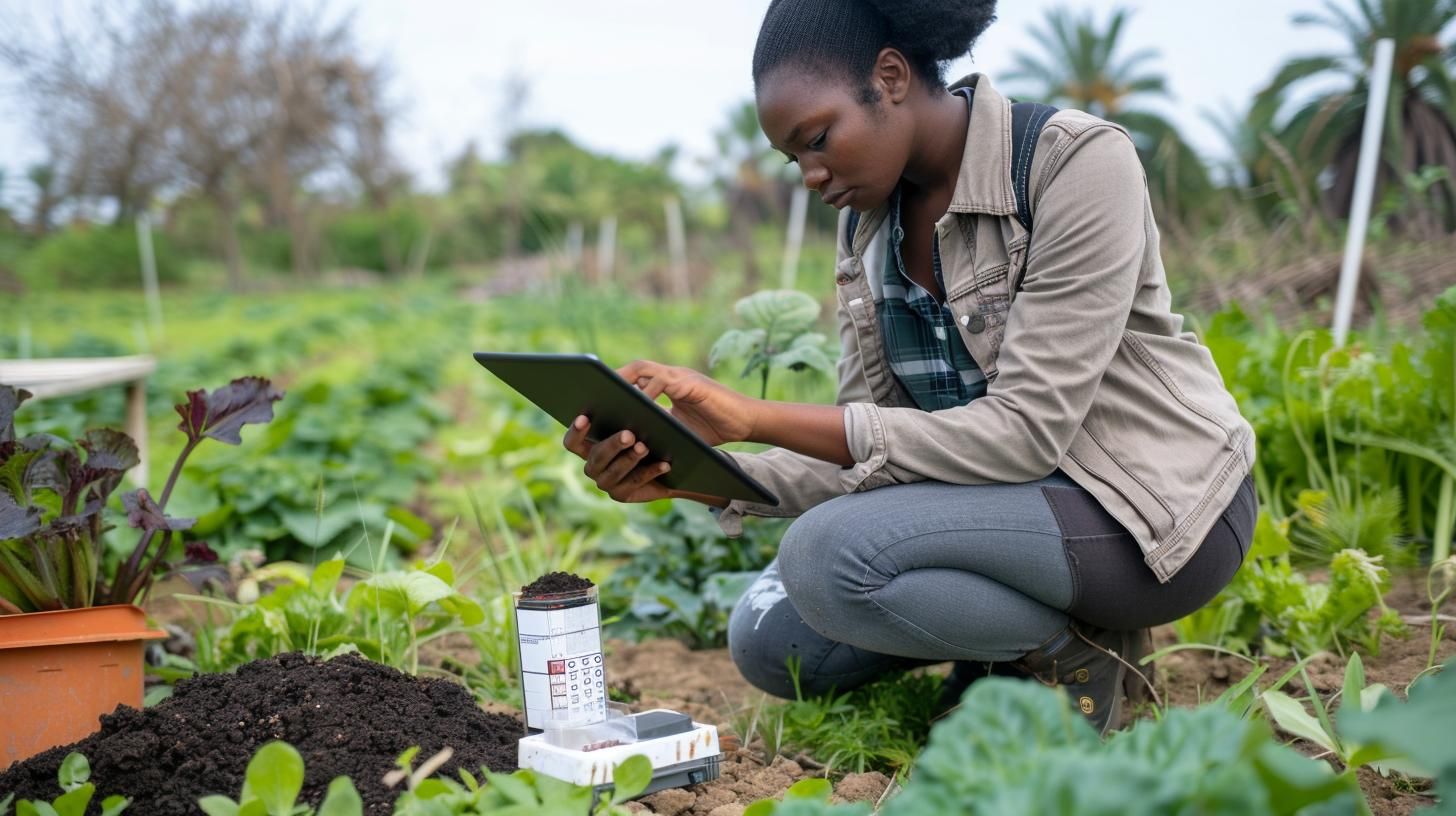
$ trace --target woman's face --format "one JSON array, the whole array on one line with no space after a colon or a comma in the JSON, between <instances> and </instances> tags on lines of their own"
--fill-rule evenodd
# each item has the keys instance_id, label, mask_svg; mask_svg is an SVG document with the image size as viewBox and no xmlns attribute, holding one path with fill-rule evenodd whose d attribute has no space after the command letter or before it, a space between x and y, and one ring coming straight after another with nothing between
<instances>
[{"instance_id":1,"label":"woman's face","mask_svg":"<svg viewBox=\"0 0 1456 816\"><path fill-rule=\"evenodd\" d=\"M760 125L773 147L799 164L806 187L819 193L825 202L839 210L846 206L866 212L887 200L901 177L909 155L912 128L904 105L896 104L897 94L887 92L877 76L870 81L880 97L874 104L862 104L855 89L843 82L826 79L822 74L784 66L769 73L761 81L756 101Z\"/></svg>"}]
</instances>

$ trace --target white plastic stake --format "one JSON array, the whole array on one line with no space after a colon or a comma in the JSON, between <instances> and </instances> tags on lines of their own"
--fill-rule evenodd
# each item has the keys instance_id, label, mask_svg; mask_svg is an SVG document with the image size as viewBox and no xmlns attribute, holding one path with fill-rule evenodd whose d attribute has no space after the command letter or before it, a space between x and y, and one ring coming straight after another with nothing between
<instances>
[{"instance_id":1,"label":"white plastic stake","mask_svg":"<svg viewBox=\"0 0 1456 816\"><path fill-rule=\"evenodd\" d=\"M149 215L144 211L137 216L136 225L142 270L144 289L150 319L156 342L161 342L164 335L164 327Z\"/></svg>"},{"instance_id":2,"label":"white plastic stake","mask_svg":"<svg viewBox=\"0 0 1456 816\"><path fill-rule=\"evenodd\" d=\"M597 277L599 283L609 283L612 278L615 255L615 241L617 225L617 219L614 214L601 218L598 236L597 255Z\"/></svg>"},{"instance_id":3,"label":"white plastic stake","mask_svg":"<svg viewBox=\"0 0 1456 816\"><path fill-rule=\"evenodd\" d=\"M809 189L802 185L795 185L786 232L786 243L781 269L781 289L793 289L796 285L797 270L803 239L807 214L808 197Z\"/></svg>"},{"instance_id":4,"label":"white plastic stake","mask_svg":"<svg viewBox=\"0 0 1456 816\"><path fill-rule=\"evenodd\" d=\"M673 298L686 299L691 295L688 277L685 228L680 201L674 196L668 196L664 202L665 214L667 226L670 261L671 287Z\"/></svg>"},{"instance_id":5,"label":"white plastic stake","mask_svg":"<svg viewBox=\"0 0 1456 816\"><path fill-rule=\"evenodd\" d=\"M1333 337L1336 347L1343 346L1349 332L1369 218L1376 174L1378 168L1394 52L1394 40L1386 38L1376 41L1369 93L1362 134L1345 249L1341 270L1333 319Z\"/></svg>"}]
</instances>

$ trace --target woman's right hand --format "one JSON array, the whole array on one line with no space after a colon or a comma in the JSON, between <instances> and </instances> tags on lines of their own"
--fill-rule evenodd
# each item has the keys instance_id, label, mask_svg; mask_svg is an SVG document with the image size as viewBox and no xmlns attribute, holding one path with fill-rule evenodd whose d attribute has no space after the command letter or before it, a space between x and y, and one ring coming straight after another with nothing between
<instances>
[{"instance_id":1,"label":"woman's right hand","mask_svg":"<svg viewBox=\"0 0 1456 816\"><path fill-rule=\"evenodd\" d=\"M629 431L623 431L594 443L586 437L591 424L586 416L578 416L567 430L563 440L564 447L585 461L583 471L598 487L618 502L630 503L645 502L674 497L676 493L655 480L669 471L670 467L666 462L642 463L650 451Z\"/></svg>"}]
</instances>

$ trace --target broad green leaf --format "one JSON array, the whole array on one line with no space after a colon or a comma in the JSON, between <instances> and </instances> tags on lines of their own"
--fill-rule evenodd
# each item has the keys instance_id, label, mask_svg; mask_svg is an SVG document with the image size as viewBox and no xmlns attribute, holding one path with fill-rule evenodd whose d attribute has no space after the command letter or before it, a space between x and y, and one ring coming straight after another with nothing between
<instances>
[{"instance_id":1,"label":"broad green leaf","mask_svg":"<svg viewBox=\"0 0 1456 816\"><path fill-rule=\"evenodd\" d=\"M95 787L93 783L88 782L75 787L54 800L52 804L58 816L83 816L95 792Z\"/></svg>"},{"instance_id":2,"label":"broad green leaf","mask_svg":"<svg viewBox=\"0 0 1456 816\"><path fill-rule=\"evenodd\" d=\"M247 766L245 778L253 797L263 803L269 816L288 816L302 788L304 777L304 763L298 751L285 742L273 741L260 748Z\"/></svg>"},{"instance_id":3,"label":"broad green leaf","mask_svg":"<svg viewBox=\"0 0 1456 816\"><path fill-rule=\"evenodd\" d=\"M770 335L768 342L772 343L776 337L795 334L812 326L820 312L820 305L814 298L803 292L795 290L763 290L736 301L734 308L739 317L751 326L767 330Z\"/></svg>"},{"instance_id":4,"label":"broad green leaf","mask_svg":"<svg viewBox=\"0 0 1456 816\"><path fill-rule=\"evenodd\" d=\"M462 594L456 594L439 601L440 606L457 618L466 626L475 626L481 624L485 619L485 612L479 603Z\"/></svg>"},{"instance_id":5,"label":"broad green leaf","mask_svg":"<svg viewBox=\"0 0 1456 816\"><path fill-rule=\"evenodd\" d=\"M496 793L504 797L507 802L519 804L536 804L539 800L532 786L523 776L513 774L511 775L492 775L489 783Z\"/></svg>"},{"instance_id":6,"label":"broad green leaf","mask_svg":"<svg viewBox=\"0 0 1456 816\"><path fill-rule=\"evenodd\" d=\"M210 795L200 799L198 803L200 807L207 816L239 816L239 804L225 795Z\"/></svg>"},{"instance_id":7,"label":"broad green leaf","mask_svg":"<svg viewBox=\"0 0 1456 816\"><path fill-rule=\"evenodd\" d=\"M425 565L421 570L435 576L448 585L453 587L455 582L455 576L453 566L447 561L443 560L439 560L431 564Z\"/></svg>"},{"instance_id":8,"label":"broad green leaf","mask_svg":"<svg viewBox=\"0 0 1456 816\"><path fill-rule=\"evenodd\" d=\"M318 810L316 816L362 816L363 810L362 799L351 780L345 776L339 776L331 781L327 790L325 798Z\"/></svg>"},{"instance_id":9,"label":"broad green leaf","mask_svg":"<svg viewBox=\"0 0 1456 816\"><path fill-rule=\"evenodd\" d=\"M419 571L393 571L375 575L355 586L350 595L350 605L364 604L372 606L376 601L388 608L403 612L412 617L431 603L451 596L455 592L448 584L431 574Z\"/></svg>"},{"instance_id":10,"label":"broad green leaf","mask_svg":"<svg viewBox=\"0 0 1456 816\"><path fill-rule=\"evenodd\" d=\"M1286 529L1281 529L1280 525L1275 523L1270 513L1262 509L1258 515L1251 547L1247 560L1252 561L1258 559L1271 558L1287 554L1293 549Z\"/></svg>"},{"instance_id":11,"label":"broad green leaf","mask_svg":"<svg viewBox=\"0 0 1456 816\"><path fill-rule=\"evenodd\" d=\"M385 514L386 518L395 522L400 529L416 540L423 541L434 535L434 528L424 519L403 507L395 506L389 508Z\"/></svg>"},{"instance_id":12,"label":"broad green leaf","mask_svg":"<svg viewBox=\"0 0 1456 816\"><path fill-rule=\"evenodd\" d=\"M1315 717L1308 713L1302 704L1282 692L1274 691L1266 691L1262 695L1266 708L1277 725L1286 732L1331 751L1336 750L1329 736L1324 731Z\"/></svg>"},{"instance_id":13,"label":"broad green leaf","mask_svg":"<svg viewBox=\"0 0 1456 816\"><path fill-rule=\"evenodd\" d=\"M83 754L74 751L67 754L60 766L58 772L58 779L61 788L66 791L74 790L89 780L91 772L89 762Z\"/></svg>"},{"instance_id":14,"label":"broad green leaf","mask_svg":"<svg viewBox=\"0 0 1456 816\"><path fill-rule=\"evenodd\" d=\"M1258 747L1254 757L1254 765L1267 796L1271 814L1295 814L1310 805L1349 795L1352 790L1358 795L1359 789L1352 775L1336 775L1328 764L1307 758L1284 746L1268 740Z\"/></svg>"},{"instance_id":15,"label":"broad green leaf","mask_svg":"<svg viewBox=\"0 0 1456 816\"><path fill-rule=\"evenodd\" d=\"M126 810L132 800L119 795L112 795L103 800L101 816L117 816Z\"/></svg>"},{"instance_id":16,"label":"broad green leaf","mask_svg":"<svg viewBox=\"0 0 1456 816\"><path fill-rule=\"evenodd\" d=\"M10 494L17 503L27 503L30 491L30 487L25 476L30 464L44 454L43 450L27 450L21 449L16 451L7 459L0 460L0 489Z\"/></svg>"},{"instance_id":17,"label":"broad green leaf","mask_svg":"<svg viewBox=\"0 0 1456 816\"><path fill-rule=\"evenodd\" d=\"M822 372L829 372L834 370L835 362L822 348L810 345L803 345L790 348L771 357L773 366L798 370L806 368Z\"/></svg>"},{"instance_id":18,"label":"broad green leaf","mask_svg":"<svg viewBox=\"0 0 1456 816\"><path fill-rule=\"evenodd\" d=\"M726 360L744 359L761 350L767 340L766 332L760 328L750 329L730 329L724 332L712 346L709 352L709 368L715 368Z\"/></svg>"},{"instance_id":19,"label":"broad green leaf","mask_svg":"<svg viewBox=\"0 0 1456 816\"><path fill-rule=\"evenodd\" d=\"M319 564L314 570L310 578L309 584L312 592L319 596L328 596L333 592L342 574L345 564L344 558L336 554L333 558Z\"/></svg>"},{"instance_id":20,"label":"broad green leaf","mask_svg":"<svg viewBox=\"0 0 1456 816\"><path fill-rule=\"evenodd\" d=\"M41 801L21 800L17 806L17 816L59 816L56 810L48 803Z\"/></svg>"},{"instance_id":21,"label":"broad green leaf","mask_svg":"<svg viewBox=\"0 0 1456 816\"><path fill-rule=\"evenodd\" d=\"M832 793L832 786L829 780L821 778L807 778L794 783L785 793L784 800L797 799L806 799L827 801Z\"/></svg>"},{"instance_id":22,"label":"broad green leaf","mask_svg":"<svg viewBox=\"0 0 1456 816\"><path fill-rule=\"evenodd\" d=\"M324 508L322 512L311 510L284 510L279 513L279 519L292 537L311 547L323 547L334 541L340 534L353 527L359 520L359 514L353 505L340 504Z\"/></svg>"},{"instance_id":23,"label":"broad green leaf","mask_svg":"<svg viewBox=\"0 0 1456 816\"><path fill-rule=\"evenodd\" d=\"M744 811L743 816L772 816L777 808L779 803L775 800L769 799L758 801L748 806Z\"/></svg>"},{"instance_id":24,"label":"broad green leaf","mask_svg":"<svg viewBox=\"0 0 1456 816\"><path fill-rule=\"evenodd\" d=\"M1423 771L1420 775L1439 779L1437 794L1456 799L1456 792L1448 787L1456 784L1456 742L1450 735L1456 732L1456 660L1451 660L1439 673L1416 682L1409 690L1407 701L1401 702L1392 695L1384 695L1369 712L1353 712L1340 720L1339 727L1342 735L1366 745L1382 747ZM1378 765L1389 765L1389 761L1380 761Z\"/></svg>"},{"instance_id":25,"label":"broad green leaf","mask_svg":"<svg viewBox=\"0 0 1456 816\"><path fill-rule=\"evenodd\" d=\"M650 760L641 755L633 755L613 769L613 782L614 788L611 799L613 804L619 804L640 795L652 781L653 770Z\"/></svg>"},{"instance_id":26,"label":"broad green leaf","mask_svg":"<svg viewBox=\"0 0 1456 816\"><path fill-rule=\"evenodd\" d=\"M260 799L250 799L240 806L237 816L275 816L268 808L264 801Z\"/></svg>"}]
</instances>

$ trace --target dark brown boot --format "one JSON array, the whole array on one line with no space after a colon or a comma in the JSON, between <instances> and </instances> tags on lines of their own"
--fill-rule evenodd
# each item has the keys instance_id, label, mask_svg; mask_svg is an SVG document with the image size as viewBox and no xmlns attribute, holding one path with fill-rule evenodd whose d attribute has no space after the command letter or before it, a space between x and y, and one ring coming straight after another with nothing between
<instances>
[{"instance_id":1,"label":"dark brown boot","mask_svg":"<svg viewBox=\"0 0 1456 816\"><path fill-rule=\"evenodd\" d=\"M989 676L1020 678L1027 678L1027 673L1010 662L955 661L951 672L942 684L939 697L932 717L934 721L949 713L958 706L961 698L971 683Z\"/></svg>"},{"instance_id":2,"label":"dark brown boot","mask_svg":"<svg viewBox=\"0 0 1456 816\"><path fill-rule=\"evenodd\" d=\"M1078 624L1074 624L1019 660L1017 665L1046 685L1061 686L1101 736L1122 725L1123 698L1125 693L1134 704L1146 695L1151 668L1137 666L1137 662L1146 654L1151 644L1148 630L1104 630Z\"/></svg>"}]
</instances>

